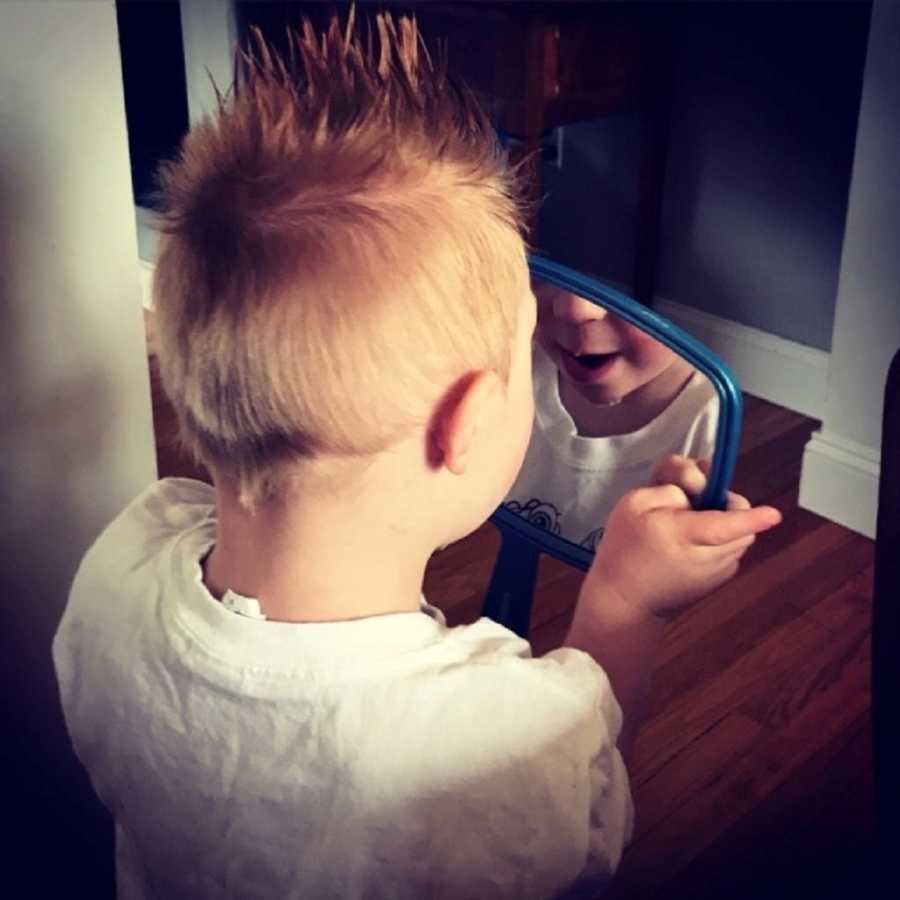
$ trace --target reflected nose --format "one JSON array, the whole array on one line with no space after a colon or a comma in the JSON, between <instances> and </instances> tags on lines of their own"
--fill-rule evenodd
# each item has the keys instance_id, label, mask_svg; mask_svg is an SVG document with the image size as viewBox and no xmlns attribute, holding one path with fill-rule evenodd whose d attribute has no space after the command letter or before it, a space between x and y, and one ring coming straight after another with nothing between
<instances>
[{"instance_id":1,"label":"reflected nose","mask_svg":"<svg viewBox=\"0 0 900 900\"><path fill-rule=\"evenodd\" d=\"M556 318L564 320L573 324L580 324L591 321L604 319L608 312L602 307L573 293L565 292L560 292L553 298L553 311Z\"/></svg>"}]
</instances>

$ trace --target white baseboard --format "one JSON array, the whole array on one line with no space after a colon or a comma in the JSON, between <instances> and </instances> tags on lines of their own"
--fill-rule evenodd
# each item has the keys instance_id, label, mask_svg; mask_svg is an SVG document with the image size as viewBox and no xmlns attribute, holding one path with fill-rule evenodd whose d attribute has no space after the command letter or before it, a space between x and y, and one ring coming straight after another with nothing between
<instances>
[{"instance_id":1,"label":"white baseboard","mask_svg":"<svg viewBox=\"0 0 900 900\"><path fill-rule=\"evenodd\" d=\"M145 309L152 309L152 281L159 238L159 233L154 218L154 214L148 209L136 205L135 209L138 250L139 277L140 281L143 305Z\"/></svg>"},{"instance_id":2,"label":"white baseboard","mask_svg":"<svg viewBox=\"0 0 900 900\"><path fill-rule=\"evenodd\" d=\"M152 282L155 265L139 258L138 263L138 269L141 292L142 302L143 307L148 310L152 309L153 305L152 298Z\"/></svg>"},{"instance_id":3,"label":"white baseboard","mask_svg":"<svg viewBox=\"0 0 900 900\"><path fill-rule=\"evenodd\" d=\"M825 407L829 353L662 298L655 298L654 309L687 331L724 359L733 369L743 389L749 393L805 415L821 420Z\"/></svg>"},{"instance_id":4,"label":"white baseboard","mask_svg":"<svg viewBox=\"0 0 900 900\"><path fill-rule=\"evenodd\" d=\"M862 444L827 431L820 431L813 434L804 451L799 500L799 506L873 539L876 531L880 465L880 452Z\"/></svg>"}]
</instances>

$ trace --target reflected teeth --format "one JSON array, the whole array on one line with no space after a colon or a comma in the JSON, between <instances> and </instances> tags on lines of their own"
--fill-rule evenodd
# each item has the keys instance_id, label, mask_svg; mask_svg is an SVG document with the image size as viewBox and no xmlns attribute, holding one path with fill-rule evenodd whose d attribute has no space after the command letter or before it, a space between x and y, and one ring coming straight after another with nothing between
<instances>
[{"instance_id":1,"label":"reflected teeth","mask_svg":"<svg viewBox=\"0 0 900 900\"><path fill-rule=\"evenodd\" d=\"M571 355L577 358L586 357L595 357L602 356L606 357L617 354L620 351L614 350L608 351L577 351L579 352L567 351Z\"/></svg>"}]
</instances>

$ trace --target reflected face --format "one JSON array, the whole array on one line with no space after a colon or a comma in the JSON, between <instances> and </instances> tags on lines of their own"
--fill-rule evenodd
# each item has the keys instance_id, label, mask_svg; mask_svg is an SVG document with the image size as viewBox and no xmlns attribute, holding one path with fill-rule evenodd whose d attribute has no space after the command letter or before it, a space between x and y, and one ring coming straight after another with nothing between
<instances>
[{"instance_id":1,"label":"reflected face","mask_svg":"<svg viewBox=\"0 0 900 900\"><path fill-rule=\"evenodd\" d=\"M532 287L538 302L538 325L536 335L542 347L555 362L562 376L568 380L579 393L592 403L605 404L617 402L657 378L680 358L673 351L638 328L620 319L603 308L558 286L534 280Z\"/></svg>"}]
</instances>

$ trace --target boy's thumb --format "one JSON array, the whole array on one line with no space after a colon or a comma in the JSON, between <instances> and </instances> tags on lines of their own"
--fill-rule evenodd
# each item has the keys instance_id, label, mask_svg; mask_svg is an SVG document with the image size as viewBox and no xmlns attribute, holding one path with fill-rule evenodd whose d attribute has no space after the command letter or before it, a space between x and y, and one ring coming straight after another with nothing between
<instances>
[{"instance_id":1,"label":"boy's thumb","mask_svg":"<svg viewBox=\"0 0 900 900\"><path fill-rule=\"evenodd\" d=\"M694 543L713 546L726 544L732 541L765 531L781 522L782 518L781 513L773 507L762 506L757 508L726 511L709 510L696 513L692 516L690 540Z\"/></svg>"}]
</instances>

